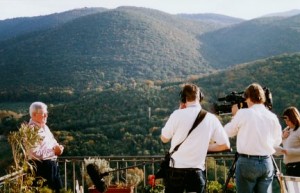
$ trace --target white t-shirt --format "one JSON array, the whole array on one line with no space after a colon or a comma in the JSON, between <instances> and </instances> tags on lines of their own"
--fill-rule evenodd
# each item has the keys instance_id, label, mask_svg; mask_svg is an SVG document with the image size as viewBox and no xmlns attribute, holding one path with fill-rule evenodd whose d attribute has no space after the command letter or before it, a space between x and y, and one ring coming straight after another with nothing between
<instances>
[{"instance_id":1,"label":"white t-shirt","mask_svg":"<svg viewBox=\"0 0 300 193\"><path fill-rule=\"evenodd\" d=\"M277 116L270 111L262 104L255 104L249 108L239 109L236 114L229 123L224 126L225 129L229 137L237 136L237 149L238 153L252 155L262 155L260 156L268 155L272 155L275 151L274 147L280 146L281 142L281 126L277 117Z\"/></svg>"},{"instance_id":2,"label":"white t-shirt","mask_svg":"<svg viewBox=\"0 0 300 193\"><path fill-rule=\"evenodd\" d=\"M170 162L170 167L179 168L199 168L205 171L205 160L209 144L211 141L215 141L218 145L227 144L229 147L229 140L220 122L215 115L208 112L203 120L192 132L179 148L171 157L175 160L175 164L173 167ZM167 122L162 130L162 136L168 139L172 139L171 144L170 152L180 143L184 140L192 126L197 116L201 109L200 104L195 104L183 109L179 109L174 111L170 116Z\"/></svg>"}]
</instances>

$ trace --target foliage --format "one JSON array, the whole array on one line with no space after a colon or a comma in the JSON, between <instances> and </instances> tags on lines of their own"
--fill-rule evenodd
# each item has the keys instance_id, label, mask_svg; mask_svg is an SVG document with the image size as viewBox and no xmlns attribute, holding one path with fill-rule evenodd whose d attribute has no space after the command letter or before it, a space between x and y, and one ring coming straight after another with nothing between
<instances>
[{"instance_id":1,"label":"foliage","mask_svg":"<svg viewBox=\"0 0 300 193\"><path fill-rule=\"evenodd\" d=\"M208 181L207 185L207 189L208 193L223 193L223 186L220 182L216 181ZM227 188L226 192L229 193L236 193L236 184L232 181L230 181L227 186Z\"/></svg>"},{"instance_id":2,"label":"foliage","mask_svg":"<svg viewBox=\"0 0 300 193\"><path fill-rule=\"evenodd\" d=\"M236 186L235 181L234 183L231 179L231 182L230 180L227 186L227 192L230 193L235 193L236 191Z\"/></svg>"},{"instance_id":3,"label":"foliage","mask_svg":"<svg viewBox=\"0 0 300 193\"><path fill-rule=\"evenodd\" d=\"M143 170L136 167L132 168L130 168L126 170L126 184L128 184L130 186L136 186L141 182L144 180L144 174Z\"/></svg>"},{"instance_id":4,"label":"foliage","mask_svg":"<svg viewBox=\"0 0 300 193\"><path fill-rule=\"evenodd\" d=\"M227 171L228 166L231 164L229 160L227 161L228 163L225 162L227 166L227 167L222 164L218 163L213 157L210 157L206 159L206 164L207 180L210 181L214 180L219 182L221 183L225 183L224 175L221 174L224 174L224 171ZM217 179L215 178L216 176L218 177Z\"/></svg>"},{"instance_id":5,"label":"foliage","mask_svg":"<svg viewBox=\"0 0 300 193\"><path fill-rule=\"evenodd\" d=\"M208 192L211 193L221 193L222 189L222 185L217 181L209 181L207 185Z\"/></svg>"},{"instance_id":6,"label":"foliage","mask_svg":"<svg viewBox=\"0 0 300 193\"><path fill-rule=\"evenodd\" d=\"M84 159L84 163L86 167L90 164L95 164L96 168L97 167L99 174L99 175L103 175L104 173L109 172L113 170L109 165L109 162L104 159L96 158L87 158L89 159ZM111 173L108 173L108 175L104 176L103 179L106 185L109 186L111 183L113 177ZM91 187L93 183L91 179L87 173L85 173L85 178L89 187Z\"/></svg>"},{"instance_id":7,"label":"foliage","mask_svg":"<svg viewBox=\"0 0 300 193\"><path fill-rule=\"evenodd\" d=\"M29 149L34 147L36 143L38 143L41 139L37 132L38 128L31 126L26 123L22 123L18 131L11 132L8 137L8 140L11 146L13 155L13 163L11 167L10 173L12 174L17 173L17 178L13 180L9 181L5 183L2 191L6 192L15 193L23 192L28 193L33 193L37 192L46 193L52 193L53 191L47 187L43 186L45 179L41 178L35 176L35 165L31 163L28 157L27 153ZM60 190L62 192L70 193L70 191Z\"/></svg>"},{"instance_id":8,"label":"foliage","mask_svg":"<svg viewBox=\"0 0 300 193\"><path fill-rule=\"evenodd\" d=\"M106 186L109 187L111 184L113 177L113 172L115 172L115 170L110 167L109 162L104 159L98 158L87 158L89 159L84 159L84 163L86 167L90 164L94 164L97 168L98 173L99 171L99 176L103 176L104 175L103 179ZM144 174L143 170L136 167L132 168L129 168L125 170L125 177L124 175L125 182L119 183L116 185L121 186L136 186L141 182L144 180ZM91 187L93 183L89 175L85 173L85 178L87 181L88 186ZM107 173L107 175L103 174Z\"/></svg>"},{"instance_id":9,"label":"foliage","mask_svg":"<svg viewBox=\"0 0 300 193\"><path fill-rule=\"evenodd\" d=\"M163 184L163 180L161 179L155 179L155 176L153 175L149 175L148 177L148 181L146 186L144 188L144 193L163 193L165 188Z\"/></svg>"},{"instance_id":10,"label":"foliage","mask_svg":"<svg viewBox=\"0 0 300 193\"><path fill-rule=\"evenodd\" d=\"M31 164L28 157L28 150L34 147L35 147L36 142L37 144L41 139L40 134L39 136L37 132L39 128L32 126L31 126L26 123L22 123L18 131L16 132L11 132L8 137L8 140L11 146L13 155L14 162L14 166L11 167L13 167L15 171L21 170L23 169L26 173L29 169L31 173L34 172L34 165Z\"/></svg>"},{"instance_id":11,"label":"foliage","mask_svg":"<svg viewBox=\"0 0 300 193\"><path fill-rule=\"evenodd\" d=\"M144 188L144 192L147 193L163 193L165 188L163 184L159 183L158 183L156 184L155 185L155 186L146 185Z\"/></svg>"}]
</instances>

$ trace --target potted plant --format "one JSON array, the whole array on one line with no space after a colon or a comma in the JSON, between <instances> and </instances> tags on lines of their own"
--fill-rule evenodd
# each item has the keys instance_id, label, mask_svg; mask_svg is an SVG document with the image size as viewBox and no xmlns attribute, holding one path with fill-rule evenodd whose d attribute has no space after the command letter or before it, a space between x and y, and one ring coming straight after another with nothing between
<instances>
[{"instance_id":1,"label":"potted plant","mask_svg":"<svg viewBox=\"0 0 300 193\"><path fill-rule=\"evenodd\" d=\"M154 175L149 175L148 178L148 182L146 186L144 188L144 193L164 193L164 189L165 189L164 185L162 183L162 179L156 180Z\"/></svg>"},{"instance_id":2,"label":"potted plant","mask_svg":"<svg viewBox=\"0 0 300 193\"><path fill-rule=\"evenodd\" d=\"M120 183L120 182L113 185L111 182L113 178L113 172L118 170L114 170L109 166L109 162L103 159L95 158L84 159L85 166L87 167L87 171L88 175L86 175L87 183L89 186L89 192L92 193L133 193L134 187L136 187L142 180L143 182L144 175L143 170L140 169L136 167L132 168L124 169L125 172L124 181Z\"/></svg>"},{"instance_id":3,"label":"potted plant","mask_svg":"<svg viewBox=\"0 0 300 193\"><path fill-rule=\"evenodd\" d=\"M135 187L137 187L141 181L142 182L144 179L144 174L143 170L136 167L134 167L132 168L124 169L124 171L123 182L120 182L114 185L110 185L106 193L133 193Z\"/></svg>"},{"instance_id":4,"label":"potted plant","mask_svg":"<svg viewBox=\"0 0 300 193\"><path fill-rule=\"evenodd\" d=\"M109 166L109 162L103 159L97 158L87 158L89 159L84 159L84 165L85 163L87 173L85 173L84 177L85 177L89 190L90 193L96 193L100 192L97 190L104 192L108 189L107 188L111 183L112 178L112 174L108 172L114 170Z\"/></svg>"}]
</instances>

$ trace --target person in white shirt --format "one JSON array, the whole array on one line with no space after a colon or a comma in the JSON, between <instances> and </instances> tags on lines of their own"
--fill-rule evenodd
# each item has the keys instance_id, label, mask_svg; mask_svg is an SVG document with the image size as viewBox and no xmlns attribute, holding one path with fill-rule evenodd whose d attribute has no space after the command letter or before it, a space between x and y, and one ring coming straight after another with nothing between
<instances>
[{"instance_id":1,"label":"person in white shirt","mask_svg":"<svg viewBox=\"0 0 300 193\"><path fill-rule=\"evenodd\" d=\"M170 152L186 138L186 139L175 153L171 156L174 161L174 165L170 162L170 167L165 184L165 193L183 193L184 191L189 192L202 193L204 192L206 179L205 174L205 161L208 151L222 151L230 148L229 140L222 125L215 115L207 112L207 113L202 121L190 134L187 138L186 137L194 122L198 114L202 108L199 101L202 95L198 86L191 84L186 84L181 91L181 95L182 101L178 110L176 110L172 113L161 132L161 139L163 143L171 142ZM214 144L210 142L214 140Z\"/></svg>"},{"instance_id":2,"label":"person in white shirt","mask_svg":"<svg viewBox=\"0 0 300 193\"><path fill-rule=\"evenodd\" d=\"M274 168L271 155L275 153L275 147L278 147L281 143L281 126L276 115L269 110L264 104L266 99L263 88L258 83L253 83L246 88L244 95L248 108L238 109L237 105L233 105L232 110L233 117L231 121L224 126L225 129L229 137L237 136L237 151L239 155L236 165L235 176L236 174L237 193L272 193L272 184L274 173Z\"/></svg>"},{"instance_id":3,"label":"person in white shirt","mask_svg":"<svg viewBox=\"0 0 300 193\"><path fill-rule=\"evenodd\" d=\"M30 105L29 111L31 119L28 124L38 129L38 133L42 140L37 144L36 144L34 148L30 149L28 153L29 159L33 160L36 166L36 177L42 177L47 181L43 185L47 186L52 189L57 193L63 188L62 183L59 172L59 168L57 162L57 157L63 153L64 147L57 142L47 125L46 126L48 116L47 105L41 102L35 102Z\"/></svg>"}]
</instances>

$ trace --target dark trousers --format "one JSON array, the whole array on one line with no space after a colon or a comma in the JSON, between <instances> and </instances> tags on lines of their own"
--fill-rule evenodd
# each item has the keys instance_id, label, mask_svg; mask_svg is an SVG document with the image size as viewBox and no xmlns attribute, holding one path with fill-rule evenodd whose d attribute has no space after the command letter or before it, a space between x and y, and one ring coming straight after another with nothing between
<instances>
[{"instance_id":1,"label":"dark trousers","mask_svg":"<svg viewBox=\"0 0 300 193\"><path fill-rule=\"evenodd\" d=\"M205 183L206 181L205 172L200 169L189 168L185 169L177 168L170 168L168 172L168 174L167 178L165 182L165 193L183 193L184 191L188 192L203 193L205 192Z\"/></svg>"},{"instance_id":2,"label":"dark trousers","mask_svg":"<svg viewBox=\"0 0 300 193\"><path fill-rule=\"evenodd\" d=\"M300 177L300 162L293 162L295 163L290 163L286 164L286 174L287 176L291 176Z\"/></svg>"},{"instance_id":3,"label":"dark trousers","mask_svg":"<svg viewBox=\"0 0 300 193\"><path fill-rule=\"evenodd\" d=\"M36 177L41 177L45 179L47 181L42 184L45 186L47 186L53 190L55 190L56 193L59 193L60 189L64 188L63 187L59 172L59 169L57 161L48 160L45 160L41 161L35 161L36 169Z\"/></svg>"}]
</instances>

